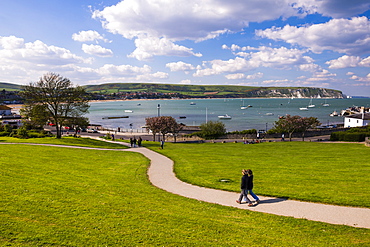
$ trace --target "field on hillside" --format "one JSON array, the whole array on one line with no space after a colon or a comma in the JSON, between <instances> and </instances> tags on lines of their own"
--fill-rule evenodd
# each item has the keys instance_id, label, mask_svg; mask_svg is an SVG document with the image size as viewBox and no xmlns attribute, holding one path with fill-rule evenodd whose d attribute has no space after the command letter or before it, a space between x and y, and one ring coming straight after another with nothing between
<instances>
[{"instance_id":1,"label":"field on hillside","mask_svg":"<svg viewBox=\"0 0 370 247\"><path fill-rule=\"evenodd\" d=\"M332 204L365 207L370 207L370 186L370 149L362 144L338 143L296 142L269 142L256 144L230 143L208 143L198 144L166 143L166 148L162 150L157 150L158 143L147 143L146 146L164 154L175 161L175 172L181 180L202 186L232 191L239 191L240 178L242 169L252 169L254 173L255 193L262 195L279 197ZM226 179L230 182L221 182Z\"/></svg>"},{"instance_id":2,"label":"field on hillside","mask_svg":"<svg viewBox=\"0 0 370 247\"><path fill-rule=\"evenodd\" d=\"M1 145L0 154L0 246L7 246L222 246L245 246L249 245L272 246L365 246L370 244L370 230L309 221L248 211L201 202L171 194L152 186L149 182L146 174L149 161L138 153L115 151L90 150L26 145L20 144Z\"/></svg>"}]
</instances>

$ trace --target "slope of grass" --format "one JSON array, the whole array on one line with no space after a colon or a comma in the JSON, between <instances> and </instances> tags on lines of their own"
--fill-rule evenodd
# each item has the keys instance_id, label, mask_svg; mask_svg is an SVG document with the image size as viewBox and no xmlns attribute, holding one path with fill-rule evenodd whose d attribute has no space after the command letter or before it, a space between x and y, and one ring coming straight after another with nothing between
<instances>
[{"instance_id":1,"label":"slope of grass","mask_svg":"<svg viewBox=\"0 0 370 247\"><path fill-rule=\"evenodd\" d=\"M299 142L274 142L270 143L251 144L233 143L212 143L196 144L166 143L164 150L158 150L158 143L146 144L156 151L161 152L175 161L175 172L181 180L202 186L232 191L239 191L240 178L242 169L252 169L255 176L254 182L255 186L254 192L261 195L284 197L301 200L351 206L370 207L370 175L370 149L361 144ZM220 181L229 180L228 184Z\"/></svg>"},{"instance_id":2,"label":"slope of grass","mask_svg":"<svg viewBox=\"0 0 370 247\"><path fill-rule=\"evenodd\" d=\"M128 147L119 144L111 143L93 139L87 138L83 138L65 137L58 139L54 137L36 138L24 139L8 137L0 137L0 142L19 143L38 143L43 144L66 145L78 146L87 147L99 148L118 149L123 149Z\"/></svg>"},{"instance_id":3,"label":"slope of grass","mask_svg":"<svg viewBox=\"0 0 370 247\"><path fill-rule=\"evenodd\" d=\"M146 171L150 162L139 154L119 151L103 151L22 145L0 145L0 246L249 246L368 246L370 242L369 230L309 221L254 212L205 203L171 194L154 187L148 181Z\"/></svg>"}]
</instances>

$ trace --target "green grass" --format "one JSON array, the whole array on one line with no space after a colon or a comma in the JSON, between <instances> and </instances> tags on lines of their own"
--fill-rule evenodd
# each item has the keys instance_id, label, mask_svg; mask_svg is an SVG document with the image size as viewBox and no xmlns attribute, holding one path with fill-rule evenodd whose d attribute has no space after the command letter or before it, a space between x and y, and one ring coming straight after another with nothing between
<instances>
[{"instance_id":1,"label":"green grass","mask_svg":"<svg viewBox=\"0 0 370 247\"><path fill-rule=\"evenodd\" d=\"M175 172L181 180L202 186L231 191L239 191L241 169L252 169L254 173L254 193L261 195L283 197L294 199L332 204L365 207L370 207L370 149L361 144L301 142L273 142L250 145L239 143L210 143L198 144L166 143L164 150L158 150L158 143L147 143L146 146L166 155L175 161ZM219 181L226 178L228 183Z\"/></svg>"},{"instance_id":2,"label":"green grass","mask_svg":"<svg viewBox=\"0 0 370 247\"><path fill-rule=\"evenodd\" d=\"M58 139L54 137L36 138L24 139L8 137L0 137L0 142L17 143L38 143L42 144L65 145L79 146L86 147L101 148L116 149L123 149L128 147L119 144L107 142L102 141L88 138L83 138L65 137Z\"/></svg>"},{"instance_id":3,"label":"green grass","mask_svg":"<svg viewBox=\"0 0 370 247\"><path fill-rule=\"evenodd\" d=\"M102 151L26 145L0 145L0 246L249 246L370 246L370 230L329 224L266 214L206 203L171 194L150 185L146 173L149 161L139 154L119 151Z\"/></svg>"}]
</instances>

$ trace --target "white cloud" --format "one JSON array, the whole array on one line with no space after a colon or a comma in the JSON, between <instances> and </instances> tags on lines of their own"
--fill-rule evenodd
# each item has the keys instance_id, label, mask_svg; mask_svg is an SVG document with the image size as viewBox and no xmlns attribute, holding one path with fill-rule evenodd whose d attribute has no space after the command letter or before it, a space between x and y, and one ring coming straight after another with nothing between
<instances>
[{"instance_id":1,"label":"white cloud","mask_svg":"<svg viewBox=\"0 0 370 247\"><path fill-rule=\"evenodd\" d=\"M192 83L191 80L187 79L183 79L185 80L180 81L180 84L185 84L190 85Z\"/></svg>"},{"instance_id":2,"label":"white cloud","mask_svg":"<svg viewBox=\"0 0 370 247\"><path fill-rule=\"evenodd\" d=\"M310 57L303 56L304 51L301 51L297 49L288 49L284 47L279 48L263 47L259 47L259 51L255 52L245 53L245 58L237 57L235 59L223 60L214 60L203 64L203 67L198 68L194 76L200 76L215 75L223 73L239 73L248 71L257 68L261 67L265 67L281 69L290 69L294 66L311 65L313 61ZM207 63L211 65L211 68L207 67Z\"/></svg>"},{"instance_id":3,"label":"white cloud","mask_svg":"<svg viewBox=\"0 0 370 247\"><path fill-rule=\"evenodd\" d=\"M74 33L72 36L72 39L76 41L83 42L93 41L102 40L106 42L108 42L108 40L106 39L96 31L90 30L86 31L81 31L77 34L78 33Z\"/></svg>"},{"instance_id":4,"label":"white cloud","mask_svg":"<svg viewBox=\"0 0 370 247\"><path fill-rule=\"evenodd\" d=\"M337 69L353 67L370 67L370 56L364 59L362 59L358 56L351 56L345 55L337 59L331 60L326 62L329 66L329 68L333 69Z\"/></svg>"},{"instance_id":5,"label":"white cloud","mask_svg":"<svg viewBox=\"0 0 370 247\"><path fill-rule=\"evenodd\" d=\"M276 28L276 27L264 30L257 30L256 33L257 36L263 37L275 40L282 40L291 44L297 44L304 47L307 47L315 53L322 53L325 49L347 54L364 54L370 52L370 20L364 16L362 17L355 17L351 19L333 19L326 23L316 24L309 26L298 27L287 25L282 28Z\"/></svg>"},{"instance_id":6,"label":"white cloud","mask_svg":"<svg viewBox=\"0 0 370 247\"><path fill-rule=\"evenodd\" d=\"M254 79L261 78L263 77L263 73L259 72L251 75L245 75L244 73L240 73L232 74L225 75L226 78L230 80L245 79Z\"/></svg>"},{"instance_id":7,"label":"white cloud","mask_svg":"<svg viewBox=\"0 0 370 247\"><path fill-rule=\"evenodd\" d=\"M136 50L127 56L130 57L135 58L138 60L148 60L154 56L177 56L184 57L193 56L199 57L203 56L199 53L194 53L191 48L186 48L188 47L178 45L169 40L165 38L145 37L141 37L135 40Z\"/></svg>"},{"instance_id":8,"label":"white cloud","mask_svg":"<svg viewBox=\"0 0 370 247\"><path fill-rule=\"evenodd\" d=\"M177 62L167 63L166 66L167 67L173 72L176 71L181 71L190 72L188 71L193 70L196 68L191 64L185 63L181 61Z\"/></svg>"},{"instance_id":9,"label":"white cloud","mask_svg":"<svg viewBox=\"0 0 370 247\"><path fill-rule=\"evenodd\" d=\"M84 44L82 45L82 49L86 54L95 55L101 57L112 57L113 55L113 54L112 50L105 48L102 47L98 45L90 45Z\"/></svg>"}]
</instances>

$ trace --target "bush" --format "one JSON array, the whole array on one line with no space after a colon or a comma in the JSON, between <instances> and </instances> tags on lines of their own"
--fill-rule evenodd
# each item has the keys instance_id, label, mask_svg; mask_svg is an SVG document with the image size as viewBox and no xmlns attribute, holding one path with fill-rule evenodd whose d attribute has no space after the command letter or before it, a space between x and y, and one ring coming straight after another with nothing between
<instances>
[{"instance_id":1,"label":"bush","mask_svg":"<svg viewBox=\"0 0 370 247\"><path fill-rule=\"evenodd\" d=\"M1 131L0 134L0 136L9 136L10 134L10 132L5 131Z\"/></svg>"},{"instance_id":2,"label":"bush","mask_svg":"<svg viewBox=\"0 0 370 247\"><path fill-rule=\"evenodd\" d=\"M229 132L229 134L234 134L243 135L252 134L256 134L257 132L257 130L255 129L251 129L249 130L237 131Z\"/></svg>"},{"instance_id":3,"label":"bush","mask_svg":"<svg viewBox=\"0 0 370 247\"><path fill-rule=\"evenodd\" d=\"M330 140L333 141L342 141L357 142L361 142L365 141L365 138L370 136L370 132L359 132L347 131L345 132L335 132L331 133Z\"/></svg>"}]
</instances>

